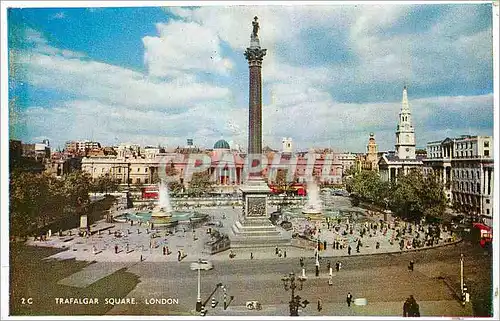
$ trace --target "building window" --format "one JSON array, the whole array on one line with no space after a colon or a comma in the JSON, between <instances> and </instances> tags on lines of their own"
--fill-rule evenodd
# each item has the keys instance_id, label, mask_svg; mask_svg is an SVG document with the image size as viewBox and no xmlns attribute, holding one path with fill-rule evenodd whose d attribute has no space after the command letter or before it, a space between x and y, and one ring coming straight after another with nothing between
<instances>
[{"instance_id":1,"label":"building window","mask_svg":"<svg viewBox=\"0 0 500 321\"><path fill-rule=\"evenodd\" d=\"M121 167L118 168L118 173L121 173Z\"/></svg>"},{"instance_id":2,"label":"building window","mask_svg":"<svg viewBox=\"0 0 500 321\"><path fill-rule=\"evenodd\" d=\"M471 184L471 189L472 193L475 193L475 189L473 184Z\"/></svg>"},{"instance_id":3,"label":"building window","mask_svg":"<svg viewBox=\"0 0 500 321\"><path fill-rule=\"evenodd\" d=\"M488 214L490 214L490 210L488 209L486 209L486 214L490 215Z\"/></svg>"},{"instance_id":4,"label":"building window","mask_svg":"<svg viewBox=\"0 0 500 321\"><path fill-rule=\"evenodd\" d=\"M489 147L489 141L485 141L484 143L484 147L487 148Z\"/></svg>"},{"instance_id":5,"label":"building window","mask_svg":"<svg viewBox=\"0 0 500 321\"><path fill-rule=\"evenodd\" d=\"M477 189L478 193L481 193L480 183L477 183Z\"/></svg>"},{"instance_id":6,"label":"building window","mask_svg":"<svg viewBox=\"0 0 500 321\"><path fill-rule=\"evenodd\" d=\"M140 172L140 168L137 168L137 172Z\"/></svg>"},{"instance_id":7,"label":"building window","mask_svg":"<svg viewBox=\"0 0 500 321\"><path fill-rule=\"evenodd\" d=\"M148 168L146 166L145 171L146 172L148 172Z\"/></svg>"},{"instance_id":8,"label":"building window","mask_svg":"<svg viewBox=\"0 0 500 321\"><path fill-rule=\"evenodd\" d=\"M486 199L486 204L490 204L490 199Z\"/></svg>"},{"instance_id":9,"label":"building window","mask_svg":"<svg viewBox=\"0 0 500 321\"><path fill-rule=\"evenodd\" d=\"M489 157L489 150L484 150L484 156Z\"/></svg>"},{"instance_id":10,"label":"building window","mask_svg":"<svg viewBox=\"0 0 500 321\"><path fill-rule=\"evenodd\" d=\"M141 183L141 179L139 178L136 179L136 184L140 184Z\"/></svg>"}]
</instances>

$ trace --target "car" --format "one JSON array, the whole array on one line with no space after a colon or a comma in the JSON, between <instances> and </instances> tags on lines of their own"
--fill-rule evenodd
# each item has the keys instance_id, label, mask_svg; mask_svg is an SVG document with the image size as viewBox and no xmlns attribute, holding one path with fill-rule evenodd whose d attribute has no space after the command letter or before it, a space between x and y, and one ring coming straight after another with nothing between
<instances>
[{"instance_id":1,"label":"car","mask_svg":"<svg viewBox=\"0 0 500 321\"><path fill-rule=\"evenodd\" d=\"M190 268L192 270L196 270L199 268L202 270L210 270L214 268L212 263L210 261L206 260L202 260L200 261L191 263Z\"/></svg>"}]
</instances>

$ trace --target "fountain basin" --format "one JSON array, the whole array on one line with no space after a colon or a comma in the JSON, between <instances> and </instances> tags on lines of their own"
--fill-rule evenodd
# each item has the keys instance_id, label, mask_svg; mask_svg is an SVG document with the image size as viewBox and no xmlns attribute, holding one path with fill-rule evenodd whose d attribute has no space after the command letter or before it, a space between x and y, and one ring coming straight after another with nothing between
<instances>
[{"instance_id":1,"label":"fountain basin","mask_svg":"<svg viewBox=\"0 0 500 321\"><path fill-rule=\"evenodd\" d=\"M173 211L165 215L156 215L152 211L144 212L138 212L127 213L118 216L113 219L117 222L126 222L131 220L138 222L149 222L154 224L154 226L161 227L171 227L180 224L188 224L193 223L202 222L208 219L208 215L195 212Z\"/></svg>"}]
</instances>

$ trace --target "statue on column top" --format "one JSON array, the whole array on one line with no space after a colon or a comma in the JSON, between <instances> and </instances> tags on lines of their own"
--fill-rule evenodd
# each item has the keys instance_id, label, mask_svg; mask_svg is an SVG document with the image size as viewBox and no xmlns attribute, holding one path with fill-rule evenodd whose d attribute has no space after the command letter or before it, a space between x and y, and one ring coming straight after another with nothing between
<instances>
[{"instance_id":1,"label":"statue on column top","mask_svg":"<svg viewBox=\"0 0 500 321\"><path fill-rule=\"evenodd\" d=\"M256 15L254 18L254 21L252 21L253 29L253 37L258 37L259 23L257 22L258 18Z\"/></svg>"}]
</instances>

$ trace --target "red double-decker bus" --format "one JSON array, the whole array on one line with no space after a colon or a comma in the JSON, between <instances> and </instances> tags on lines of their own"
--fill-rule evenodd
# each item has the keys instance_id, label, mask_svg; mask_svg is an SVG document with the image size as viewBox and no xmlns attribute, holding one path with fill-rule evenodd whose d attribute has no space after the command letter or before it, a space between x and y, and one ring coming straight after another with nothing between
<instances>
[{"instance_id":1,"label":"red double-decker bus","mask_svg":"<svg viewBox=\"0 0 500 321\"><path fill-rule=\"evenodd\" d=\"M158 187L154 186L150 186L152 187L146 187L142 188L142 198L145 199L158 199L159 195L159 192Z\"/></svg>"},{"instance_id":2,"label":"red double-decker bus","mask_svg":"<svg viewBox=\"0 0 500 321\"><path fill-rule=\"evenodd\" d=\"M471 230L471 234L473 238L474 241L478 241L482 248L491 245L493 236L492 232L492 228L488 226L481 223L473 223L472 229Z\"/></svg>"},{"instance_id":3,"label":"red double-decker bus","mask_svg":"<svg viewBox=\"0 0 500 321\"><path fill-rule=\"evenodd\" d=\"M299 183L295 183L285 189L285 188L281 186L275 185L269 185L270 190L271 188L271 193L277 195L284 193L290 193L294 195L302 196L306 196L307 194L306 188L303 184Z\"/></svg>"}]
</instances>

